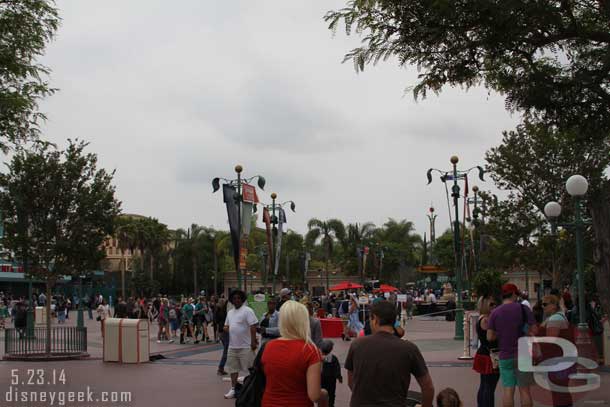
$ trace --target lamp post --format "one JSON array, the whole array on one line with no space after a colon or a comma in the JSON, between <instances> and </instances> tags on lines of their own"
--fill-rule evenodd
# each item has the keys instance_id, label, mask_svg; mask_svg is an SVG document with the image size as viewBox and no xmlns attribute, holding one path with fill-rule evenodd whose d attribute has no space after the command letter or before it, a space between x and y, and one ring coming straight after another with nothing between
<instances>
[{"instance_id":1,"label":"lamp post","mask_svg":"<svg viewBox=\"0 0 610 407\"><path fill-rule=\"evenodd\" d=\"M588 189L588 182L582 175L572 175L566 182L566 189L568 193L574 200L574 218L573 222L559 224L573 229L575 234L576 246L577 274L578 303L579 319L578 328L579 334L576 341L580 344L588 342L589 338L585 312L584 262L583 251L583 229L588 222L583 219L581 202ZM546 204L544 208L544 212L551 224L553 236L555 235L557 224L557 220L561 213L562 207L558 202L551 201Z\"/></svg>"},{"instance_id":2,"label":"lamp post","mask_svg":"<svg viewBox=\"0 0 610 407\"><path fill-rule=\"evenodd\" d=\"M463 274L460 241L459 207L458 203L460 195L460 187L458 183L458 179L465 179L468 173L474 169L478 169L479 173L479 178L484 182L484 170L481 166L472 167L464 171L457 170L458 157L454 155L449 159L452 166L451 171L442 171L437 169L431 168L427 171L428 184L432 183L432 171L442 174L440 178L442 182L453 181L453 185L451 189L455 213L453 223L454 247L454 268L456 279L456 297L457 295L456 307L455 330L454 339L459 340L463 340L464 332L462 323L463 319L462 284L462 272Z\"/></svg>"},{"instance_id":3,"label":"lamp post","mask_svg":"<svg viewBox=\"0 0 610 407\"><path fill-rule=\"evenodd\" d=\"M242 286L241 260L242 216L242 205L243 201L242 188L243 184L249 184L255 179L257 179L257 184L263 191L266 181L264 177L259 174L249 178L242 178L243 167L241 165L237 165L233 168L237 175L237 179L229 179L216 177L212 180L213 192L216 192L220 187L220 182L221 180L237 190L234 196L235 201L234 203L237 207L237 214L236 225L231 225L231 216L229 212L229 221L232 235L236 233L238 238L235 239L234 251L236 251L236 256L237 260L235 265L238 287L240 290ZM229 209L231 203L227 203L227 208Z\"/></svg>"},{"instance_id":4,"label":"lamp post","mask_svg":"<svg viewBox=\"0 0 610 407\"><path fill-rule=\"evenodd\" d=\"M480 234L478 216L479 218L479 209L478 205L479 197L479 189L477 185L473 185L472 189L474 196L468 199L468 204L472 203L474 206L472 213L472 224L475 228L475 232L472 244L473 245L472 250L474 257L473 261L475 274L477 273L480 267L480 250L477 250L477 246L481 246L476 244L477 234L478 231L478 238L480 243Z\"/></svg>"},{"instance_id":5,"label":"lamp post","mask_svg":"<svg viewBox=\"0 0 610 407\"><path fill-rule=\"evenodd\" d=\"M271 212L272 233L273 239L272 246L277 244L278 234L278 230L279 218L276 214L276 210L278 212L283 209L284 205L290 203L290 207L293 212L295 212L295 203L292 201L288 201L281 203L276 203L277 195L274 191L270 196L272 200L272 204L264 206ZM271 252L269 255L269 267L272 271L272 294L275 294L276 274L275 270L276 266L276 262L280 260L277 258L278 254L276 250L271 246ZM283 238L279 235L279 239Z\"/></svg>"}]
</instances>

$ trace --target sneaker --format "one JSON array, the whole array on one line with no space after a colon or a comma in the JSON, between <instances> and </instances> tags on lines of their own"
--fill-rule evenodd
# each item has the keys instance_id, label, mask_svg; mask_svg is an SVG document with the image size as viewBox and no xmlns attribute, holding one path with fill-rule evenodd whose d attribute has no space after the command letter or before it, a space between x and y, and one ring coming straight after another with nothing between
<instances>
[{"instance_id":1,"label":"sneaker","mask_svg":"<svg viewBox=\"0 0 610 407\"><path fill-rule=\"evenodd\" d=\"M172 339L168 341L169 344L174 343L174 339Z\"/></svg>"},{"instance_id":2,"label":"sneaker","mask_svg":"<svg viewBox=\"0 0 610 407\"><path fill-rule=\"evenodd\" d=\"M163 342L160 340L155 341L159 344Z\"/></svg>"},{"instance_id":3,"label":"sneaker","mask_svg":"<svg viewBox=\"0 0 610 407\"><path fill-rule=\"evenodd\" d=\"M224 395L224 398L227 399L231 399L235 398L235 389L233 388L231 388L229 392Z\"/></svg>"},{"instance_id":4,"label":"sneaker","mask_svg":"<svg viewBox=\"0 0 610 407\"><path fill-rule=\"evenodd\" d=\"M195 340L194 343L194 344L198 344L201 342L199 340Z\"/></svg>"}]
</instances>

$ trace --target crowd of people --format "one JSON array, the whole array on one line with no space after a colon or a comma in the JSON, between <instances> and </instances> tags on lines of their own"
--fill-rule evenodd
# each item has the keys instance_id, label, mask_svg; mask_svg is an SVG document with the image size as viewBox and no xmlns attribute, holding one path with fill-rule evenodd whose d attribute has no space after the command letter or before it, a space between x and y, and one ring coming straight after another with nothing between
<instances>
[{"instance_id":1,"label":"crowd of people","mask_svg":"<svg viewBox=\"0 0 610 407\"><path fill-rule=\"evenodd\" d=\"M435 389L425 361L417 346L404 338L406 321L400 317L412 318L414 305L418 300L433 303L444 293L431 290L407 291L407 301L398 301L396 294L372 296L369 306L363 306L356 301L361 293L340 293L311 298L304 293L283 288L277 297L269 297L266 311L259 320L246 301L246 294L238 289L229 294L229 298L203 295L176 299L160 296L150 299L139 297L117 298L112 309L101 294L83 298L91 317L95 311L103 332L105 319L112 317L156 320L158 324L157 339L158 343L172 343L179 338L180 344L222 342L223 350L218 367L218 376L230 375L231 385L224 397L229 399L241 397L240 374L249 374L256 367L266 379L261 401L261 406L335 406L337 384L345 381L351 391L350 406L400 406L410 399L409 386L413 376L422 391L409 405L434 406ZM476 399L478 407L492 407L496 405L495 395L498 384L502 386L502 406L514 406L517 393L522 407L533 405L531 391L534 382L532 373L519 370L518 340L526 335L564 338L574 343L575 327L579 322L578 299L573 300L568 289L551 291L532 305L527 292L522 292L512 283L502 285L500 296L487 295L479 298L477 304L478 318L475 328L479 343L472 368L481 377ZM334 342L323 338L319 317L340 316L346 321L342 339L351 342L343 367L333 352ZM0 294L0 329L10 317L16 328L24 328L28 300ZM601 355L602 318L598 300L587 297L585 303L585 322L596 350ZM455 389L447 388L436 394L436 406L457 407L463 405ZM64 323L74 302L58 295L52 299L58 323ZM569 386L569 375L575 372L573 366L562 371L549 373L549 380L558 386ZM573 401L569 392L552 391L549 396L554 406L573 406ZM542 345L535 348L537 362L562 355L555 347ZM46 296L42 293L30 300L41 306L46 304Z\"/></svg>"},{"instance_id":2,"label":"crowd of people","mask_svg":"<svg viewBox=\"0 0 610 407\"><path fill-rule=\"evenodd\" d=\"M225 395L227 399L244 397L238 379L239 373L247 373L252 369L264 375L265 383L261 403L262 407L281 406L313 406L314 402L321 406L334 406L337 384L344 381L341 365L338 358L333 354L334 342L322 338L319 320L315 316L317 307L325 311L325 299L321 298L319 304L284 287L277 298L272 298L267 302L268 309L259 322L253 310L245 303L246 294L239 290L232 293L228 302L230 306L223 329L229 340L224 350L219 368L219 375L226 369L231 377L231 387ZM353 311L357 308L353 295L346 301L341 297L328 296L326 302L337 305L347 301L347 325L350 331L359 331L362 337L352 342L344 366L347 373L345 380L352 391L350 406L403 406L408 399L411 376L415 377L421 389L421 394L411 401L425 407L432 407L434 403L434 386L423 356L415 344L403 338L404 330L400 325L400 308L395 301L379 296L373 300L364 322ZM446 389L438 393L435 405L445 407L458 407L462 405L456 390ZM340 307L334 310L341 315ZM259 347L258 334L262 339Z\"/></svg>"},{"instance_id":3,"label":"crowd of people","mask_svg":"<svg viewBox=\"0 0 610 407\"><path fill-rule=\"evenodd\" d=\"M501 300L490 296L480 297L478 304L479 315L476 330L480 345L475 356L473 369L480 374L480 384L477 396L478 407L494 407L494 394L499 381L502 385L502 406L513 406L516 392L518 390L521 406L532 406L531 388L534 383L533 374L519 368L519 355L518 342L520 337L530 336L562 338L574 344L580 313L567 288L562 291L554 290L544 296L532 306L527 292L520 292L516 285L509 283L502 285ZM601 339L603 332L600 309L596 300L587 298L585 302L585 313L587 334L593 342L589 349L589 354L593 354L596 362L599 355L603 354ZM544 343L532 345L532 361L538 363L563 355L560 348L552 344ZM564 369L549 373L548 380L555 385L568 389L571 374L576 372L574 364ZM554 390L548 394L553 406L567 407L574 405L570 391Z\"/></svg>"}]
</instances>

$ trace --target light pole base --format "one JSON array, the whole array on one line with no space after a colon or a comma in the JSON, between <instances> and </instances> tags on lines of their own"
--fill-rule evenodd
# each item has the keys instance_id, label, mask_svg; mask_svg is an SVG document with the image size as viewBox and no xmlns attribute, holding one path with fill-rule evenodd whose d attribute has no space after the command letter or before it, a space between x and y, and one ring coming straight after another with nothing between
<instances>
[{"instance_id":1,"label":"light pole base","mask_svg":"<svg viewBox=\"0 0 610 407\"><path fill-rule=\"evenodd\" d=\"M77 327L79 328L83 328L84 326L84 312L82 307L79 303L79 307L77 311Z\"/></svg>"},{"instance_id":2,"label":"light pole base","mask_svg":"<svg viewBox=\"0 0 610 407\"><path fill-rule=\"evenodd\" d=\"M464 314L463 310L460 309L455 311L455 327L454 340L463 340L464 338L464 331L463 322ZM458 308L461 308L461 305L459 305Z\"/></svg>"}]
</instances>

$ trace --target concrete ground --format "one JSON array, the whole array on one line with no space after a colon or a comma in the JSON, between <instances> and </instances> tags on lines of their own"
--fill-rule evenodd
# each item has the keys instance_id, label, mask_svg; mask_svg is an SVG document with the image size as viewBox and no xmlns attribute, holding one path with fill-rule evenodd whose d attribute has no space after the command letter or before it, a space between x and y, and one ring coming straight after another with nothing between
<instances>
[{"instance_id":1,"label":"concrete ground","mask_svg":"<svg viewBox=\"0 0 610 407\"><path fill-rule=\"evenodd\" d=\"M60 405L58 397L63 397L58 393L53 403L48 399L43 402L15 402L16 391L33 393L40 398L43 392L89 392L90 401L68 403L69 394L65 393L65 405L76 406L170 406L174 404L212 407L234 406L234 400L224 400L223 395L229 388L228 379L217 376L216 371L222 350L220 345L214 343L193 345L167 344L156 344L156 324L151 325L151 353L161 353L165 358L154 362L135 365L102 362L102 340L99 324L93 320L86 320L88 331L88 346L91 356L90 360L63 362L0 362L0 406L41 406ZM440 320L416 320L408 321L406 337L418 345L427 361L437 392L446 387L454 387L461 396L465 407L475 406L479 377L471 368L471 362L456 359L463 354L463 346L461 342L453 340L453 323ZM601 372L601 387L578 402L577 406L610 406L610 373L606 370ZM338 385L336 407L349 406L350 392L345 382ZM344 342L339 339L335 341L335 353L343 364L350 342ZM4 351L4 335L0 332L0 353ZM496 405L500 405L501 390L499 385L497 392ZM119 399L123 397L123 401L102 401L104 397ZM71 312L69 323L74 325L76 314ZM62 370L65 374L65 385L59 380ZM413 379L412 390L418 390L417 383ZM44 379L39 379L40 374L44 375ZM43 384L36 384L38 379Z\"/></svg>"}]
</instances>

